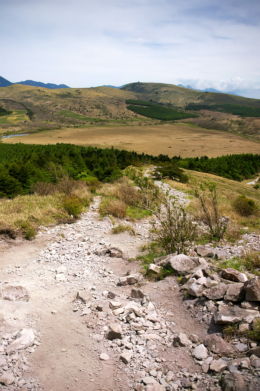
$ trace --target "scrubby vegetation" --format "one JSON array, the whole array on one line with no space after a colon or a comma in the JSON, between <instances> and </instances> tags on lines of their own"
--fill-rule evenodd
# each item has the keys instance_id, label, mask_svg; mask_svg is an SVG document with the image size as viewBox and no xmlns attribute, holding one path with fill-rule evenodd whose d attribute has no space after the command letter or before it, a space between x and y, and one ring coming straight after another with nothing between
<instances>
[{"instance_id":1,"label":"scrubby vegetation","mask_svg":"<svg viewBox=\"0 0 260 391\"><path fill-rule=\"evenodd\" d=\"M0 108L0 116L3 116L12 114L12 111L9 110L9 111L1 107Z\"/></svg>"},{"instance_id":2,"label":"scrubby vegetation","mask_svg":"<svg viewBox=\"0 0 260 391\"><path fill-rule=\"evenodd\" d=\"M233 204L236 211L239 215L247 217L258 213L259 209L255 201L245 196L241 195L234 200Z\"/></svg>"},{"instance_id":3,"label":"scrubby vegetation","mask_svg":"<svg viewBox=\"0 0 260 391\"><path fill-rule=\"evenodd\" d=\"M203 104L189 103L185 108L185 110L191 110L198 111L202 110L219 111L223 111L231 114L238 115L242 117L260 117L260 107L253 107L236 104L224 104L226 103L220 104Z\"/></svg>"}]
</instances>

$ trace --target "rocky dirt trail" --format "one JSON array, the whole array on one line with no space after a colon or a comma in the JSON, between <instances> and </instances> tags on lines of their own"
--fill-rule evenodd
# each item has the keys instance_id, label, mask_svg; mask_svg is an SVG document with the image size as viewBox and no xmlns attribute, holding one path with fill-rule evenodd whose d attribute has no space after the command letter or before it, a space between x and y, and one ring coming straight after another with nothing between
<instances>
[{"instance_id":1,"label":"rocky dirt trail","mask_svg":"<svg viewBox=\"0 0 260 391\"><path fill-rule=\"evenodd\" d=\"M220 390L218 371L209 372L203 365L209 354L204 351L194 359L192 352L209 333L219 331L210 321L211 305L208 313L205 304L197 303L202 315L197 317L198 310L183 295L175 277L171 276L160 282L149 282L140 273L140 263L128 260L138 255L141 246L149 241L150 220L131 224L136 232L136 237L125 233L111 235L112 222L107 217L101 221L98 213L99 197L95 197L94 202L78 222L41 230L33 242L2 240L0 244L1 256L1 268L0 351L0 390L21 391L59 391L63 390L80 391L154 391L191 389L204 390ZM175 193L181 204L186 199L183 194ZM213 354L214 359L219 357Z\"/></svg>"}]
</instances>

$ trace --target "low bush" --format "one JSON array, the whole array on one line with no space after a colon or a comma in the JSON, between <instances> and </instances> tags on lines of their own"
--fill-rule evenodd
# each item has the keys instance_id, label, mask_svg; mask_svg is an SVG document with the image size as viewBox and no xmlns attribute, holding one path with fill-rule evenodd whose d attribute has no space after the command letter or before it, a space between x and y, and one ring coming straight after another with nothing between
<instances>
[{"instance_id":1,"label":"low bush","mask_svg":"<svg viewBox=\"0 0 260 391\"><path fill-rule=\"evenodd\" d=\"M203 222L208 226L210 236L216 240L221 240L224 236L227 230L228 220L224 217L220 218L219 205L219 201L216 189L216 183L212 182L206 184L206 186L201 185L200 188L195 190L195 196L198 198L203 216Z\"/></svg>"},{"instance_id":2,"label":"low bush","mask_svg":"<svg viewBox=\"0 0 260 391\"><path fill-rule=\"evenodd\" d=\"M83 211L83 203L81 199L74 195L70 195L72 196L67 196L64 200L62 205L63 207L67 212L67 213L75 218L79 217L80 215Z\"/></svg>"},{"instance_id":3,"label":"low bush","mask_svg":"<svg viewBox=\"0 0 260 391\"><path fill-rule=\"evenodd\" d=\"M239 196L234 200L233 205L234 208L237 213L242 216L247 217L258 214L259 208L255 201L254 200L242 195L240 196Z\"/></svg>"}]
</instances>

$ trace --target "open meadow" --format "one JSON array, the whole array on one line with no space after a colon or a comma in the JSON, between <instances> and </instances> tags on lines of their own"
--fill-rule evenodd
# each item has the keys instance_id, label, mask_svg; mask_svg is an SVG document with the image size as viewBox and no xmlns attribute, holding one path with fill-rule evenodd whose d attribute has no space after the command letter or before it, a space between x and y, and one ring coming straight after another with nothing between
<instances>
[{"instance_id":1,"label":"open meadow","mask_svg":"<svg viewBox=\"0 0 260 391\"><path fill-rule=\"evenodd\" d=\"M112 147L142 153L142 152L154 155L165 154L171 157L177 155L184 157L198 157L202 156L215 157L223 155L231 154L252 153L257 154L260 150L260 145L259 141L251 139L247 139L234 134L213 130L209 130L183 123L178 123L174 124L150 125L132 125L124 126L120 125L90 126L82 128L63 128L56 130L47 130L25 136L3 139L4 143L46 144L67 143L85 146L93 146L104 148Z\"/></svg>"}]
</instances>

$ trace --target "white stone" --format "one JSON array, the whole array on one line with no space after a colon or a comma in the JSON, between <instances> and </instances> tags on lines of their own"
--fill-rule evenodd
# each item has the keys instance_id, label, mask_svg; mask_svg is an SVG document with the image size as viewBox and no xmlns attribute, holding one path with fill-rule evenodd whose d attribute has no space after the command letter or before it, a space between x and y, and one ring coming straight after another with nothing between
<instances>
[{"instance_id":1,"label":"white stone","mask_svg":"<svg viewBox=\"0 0 260 391\"><path fill-rule=\"evenodd\" d=\"M202 344L201 344L197 346L194 350L192 354L197 360L203 360L207 358L208 356L208 352L206 347Z\"/></svg>"},{"instance_id":2,"label":"white stone","mask_svg":"<svg viewBox=\"0 0 260 391\"><path fill-rule=\"evenodd\" d=\"M106 353L102 353L100 356L100 360L105 361L109 360L110 359L108 355Z\"/></svg>"}]
</instances>

